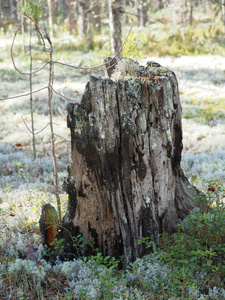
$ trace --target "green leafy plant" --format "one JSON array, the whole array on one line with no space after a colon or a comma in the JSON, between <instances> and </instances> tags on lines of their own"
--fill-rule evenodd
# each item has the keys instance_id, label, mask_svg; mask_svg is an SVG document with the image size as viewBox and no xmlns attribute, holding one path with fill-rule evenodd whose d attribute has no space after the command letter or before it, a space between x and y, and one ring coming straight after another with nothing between
<instances>
[{"instance_id":1,"label":"green leafy plant","mask_svg":"<svg viewBox=\"0 0 225 300\"><path fill-rule=\"evenodd\" d=\"M79 257L80 257L84 256L84 252L85 244L83 243L84 241L84 237L80 234L76 236L74 236L72 237L73 241L73 243L77 251Z\"/></svg>"},{"instance_id":2,"label":"green leafy plant","mask_svg":"<svg viewBox=\"0 0 225 300\"><path fill-rule=\"evenodd\" d=\"M56 250L64 246L62 245L64 241L63 237L62 239L60 239L54 238L56 239L52 242L51 243L50 245L54 246L55 251Z\"/></svg>"},{"instance_id":3,"label":"green leafy plant","mask_svg":"<svg viewBox=\"0 0 225 300\"><path fill-rule=\"evenodd\" d=\"M155 242L150 240L150 237L142 237L142 239L138 241L138 245L144 244L146 248L146 249L150 249L150 248L154 251L156 250L156 246Z\"/></svg>"},{"instance_id":4,"label":"green leafy plant","mask_svg":"<svg viewBox=\"0 0 225 300\"><path fill-rule=\"evenodd\" d=\"M210 287L222 285L225 274L225 268L224 264L225 256L225 229L224 225L225 221L225 204L218 199L218 193L216 198L214 194L218 191L213 187L209 187L207 194L207 199L201 209L199 208L194 209L181 223L177 225L177 233L172 235L164 234L162 235L160 247L161 255L160 260L169 265L173 270L169 276L176 276L178 280L176 286L179 291L185 282L180 275L186 270L185 280L191 284L193 284L193 279L200 269L204 276L204 282L202 282L201 290L204 291L206 284Z\"/></svg>"},{"instance_id":5,"label":"green leafy plant","mask_svg":"<svg viewBox=\"0 0 225 300\"><path fill-rule=\"evenodd\" d=\"M84 259L85 264L91 269L92 269L96 277L99 281L102 287L98 290L99 300L102 296L106 300L116 299L120 299L123 295L125 291L118 288L119 283L124 282L125 278L125 274L119 270L119 267L123 261L123 257L117 258L108 256L104 257L99 251L96 255L92 256L88 259L88 258Z\"/></svg>"}]
</instances>

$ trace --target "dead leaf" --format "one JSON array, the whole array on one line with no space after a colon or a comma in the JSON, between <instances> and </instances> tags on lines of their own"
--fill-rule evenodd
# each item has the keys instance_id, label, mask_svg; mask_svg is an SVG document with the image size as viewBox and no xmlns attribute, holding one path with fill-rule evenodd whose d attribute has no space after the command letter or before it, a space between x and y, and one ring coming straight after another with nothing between
<instances>
[{"instance_id":1,"label":"dead leaf","mask_svg":"<svg viewBox=\"0 0 225 300\"><path fill-rule=\"evenodd\" d=\"M14 146L21 147L23 146L22 143L18 143L20 142L14 144L16 145Z\"/></svg>"}]
</instances>

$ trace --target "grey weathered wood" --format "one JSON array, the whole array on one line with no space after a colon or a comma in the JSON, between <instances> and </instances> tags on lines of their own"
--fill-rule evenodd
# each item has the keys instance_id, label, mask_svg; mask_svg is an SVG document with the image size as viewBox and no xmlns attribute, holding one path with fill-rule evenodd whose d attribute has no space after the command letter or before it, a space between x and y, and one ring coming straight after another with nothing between
<instances>
[{"instance_id":1,"label":"grey weathered wood","mask_svg":"<svg viewBox=\"0 0 225 300\"><path fill-rule=\"evenodd\" d=\"M123 74L121 79L116 82L111 80L92 77L86 87L81 104L68 104L68 126L71 131L72 153L72 165L69 171L69 177L65 187L69 194L69 205L67 213L64 219L64 226L82 234L87 242L93 237L104 255L118 256L124 254L126 264L145 253L145 249L137 243L143 237L149 237L158 244L160 233L166 232L171 233L175 231L175 226L179 220L185 217L196 204L193 199L197 195L197 191L186 179L181 169L182 136L181 109L177 80L174 72L150 62L147 67L140 67L140 71L130 74Z\"/></svg>"}]
</instances>

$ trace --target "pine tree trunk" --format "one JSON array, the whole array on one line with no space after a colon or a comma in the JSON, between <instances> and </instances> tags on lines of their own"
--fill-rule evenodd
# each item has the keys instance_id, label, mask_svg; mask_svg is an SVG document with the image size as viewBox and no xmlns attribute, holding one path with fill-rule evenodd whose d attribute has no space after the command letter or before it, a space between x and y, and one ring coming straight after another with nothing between
<instances>
[{"instance_id":1,"label":"pine tree trunk","mask_svg":"<svg viewBox=\"0 0 225 300\"><path fill-rule=\"evenodd\" d=\"M222 8L222 15L223 29L223 33L225 33L225 0L222 0L221 4Z\"/></svg>"},{"instance_id":2,"label":"pine tree trunk","mask_svg":"<svg viewBox=\"0 0 225 300\"><path fill-rule=\"evenodd\" d=\"M67 1L69 8L69 26L70 34L74 34L73 33L77 34L77 11L76 2L75 4L73 0L68 0L70 1Z\"/></svg>"},{"instance_id":3,"label":"pine tree trunk","mask_svg":"<svg viewBox=\"0 0 225 300\"><path fill-rule=\"evenodd\" d=\"M122 44L122 35L121 20L122 4L121 0L108 0L109 12L110 33L111 42L111 46L113 54L115 54L120 48Z\"/></svg>"},{"instance_id":4,"label":"pine tree trunk","mask_svg":"<svg viewBox=\"0 0 225 300\"><path fill-rule=\"evenodd\" d=\"M149 2L148 4L146 0L143 0L145 1L141 1L143 2L141 3L139 11L140 15L140 27L145 27L148 20L148 16Z\"/></svg>"},{"instance_id":5,"label":"pine tree trunk","mask_svg":"<svg viewBox=\"0 0 225 300\"><path fill-rule=\"evenodd\" d=\"M78 15L79 13L78 18L78 34L80 39L83 40L85 36L85 32L84 28L85 20L84 22L85 18L84 12L85 10L85 3L84 1L80 1L79 3L78 1Z\"/></svg>"},{"instance_id":6,"label":"pine tree trunk","mask_svg":"<svg viewBox=\"0 0 225 300\"><path fill-rule=\"evenodd\" d=\"M48 7L49 11L49 25L51 39L53 37L55 37L54 25L56 21L55 8L55 4L54 0L47 0Z\"/></svg>"},{"instance_id":7,"label":"pine tree trunk","mask_svg":"<svg viewBox=\"0 0 225 300\"><path fill-rule=\"evenodd\" d=\"M73 236L79 233L85 237L85 242L94 239L97 246L103 254L117 257L124 254L125 265L146 253L146 249L137 242L143 237L149 237L152 241L159 242L160 234L164 232L173 233L179 220L185 217L196 204L194 198L198 192L188 181L181 170L182 135L181 116L181 107L177 82L175 74L167 69L160 67L155 63L149 63L147 67L141 67L135 62L135 68L131 65L126 70L132 74L122 74L122 79L116 82L111 80L92 77L86 87L81 104L68 104L68 125L71 131L72 155L72 166L70 167L68 180L64 185L69 195L68 209L63 221L65 229L64 234L68 242L64 249L64 257L69 252L73 251L68 229Z\"/></svg>"},{"instance_id":8,"label":"pine tree trunk","mask_svg":"<svg viewBox=\"0 0 225 300\"><path fill-rule=\"evenodd\" d=\"M101 3L97 4L99 5L95 5L92 11L92 16L91 20L94 27L94 30L98 32L101 32Z\"/></svg>"}]
</instances>

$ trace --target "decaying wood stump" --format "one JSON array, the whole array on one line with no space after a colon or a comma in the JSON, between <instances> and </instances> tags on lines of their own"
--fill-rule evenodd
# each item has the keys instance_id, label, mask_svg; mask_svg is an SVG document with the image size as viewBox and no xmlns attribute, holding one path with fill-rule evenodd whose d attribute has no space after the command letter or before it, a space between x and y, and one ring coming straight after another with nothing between
<instances>
[{"instance_id":1,"label":"decaying wood stump","mask_svg":"<svg viewBox=\"0 0 225 300\"><path fill-rule=\"evenodd\" d=\"M69 201L67 213L64 218L64 226L72 232L82 234L87 241L94 237L97 245L104 255L118 256L124 254L125 265L145 253L144 247L137 244L142 237L149 237L158 244L160 233L166 232L171 233L175 231L175 226L179 220L185 217L196 204L194 198L198 192L188 181L181 170L182 135L181 110L177 80L173 72L154 63L148 63L147 67L140 66L132 61L126 61L117 69L118 81L92 77L86 87L81 104L68 104L68 126L71 131L72 155L72 165L69 170L69 176L65 186L69 196Z\"/></svg>"},{"instance_id":2,"label":"decaying wood stump","mask_svg":"<svg viewBox=\"0 0 225 300\"><path fill-rule=\"evenodd\" d=\"M52 244L56 238L58 234L58 227L59 222L57 212L55 208L50 204L49 203L42 206L42 213L39 221L39 225L41 233L42 243L44 247L49 253L48 252L49 256L54 250L56 245Z\"/></svg>"}]
</instances>

